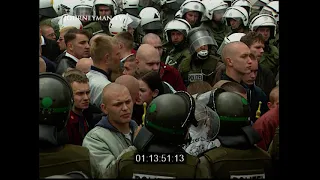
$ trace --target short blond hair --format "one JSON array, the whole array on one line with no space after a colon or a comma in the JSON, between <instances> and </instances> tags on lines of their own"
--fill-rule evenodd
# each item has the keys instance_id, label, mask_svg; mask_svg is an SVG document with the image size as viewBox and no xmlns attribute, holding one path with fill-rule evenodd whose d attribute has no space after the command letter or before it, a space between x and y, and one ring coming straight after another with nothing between
<instances>
[{"instance_id":1,"label":"short blond hair","mask_svg":"<svg viewBox=\"0 0 320 180\"><path fill-rule=\"evenodd\" d=\"M72 29L76 29L76 27L72 26L69 26L65 27L59 30L60 35L61 34L66 32Z\"/></svg>"},{"instance_id":2,"label":"short blond hair","mask_svg":"<svg viewBox=\"0 0 320 180\"><path fill-rule=\"evenodd\" d=\"M91 59L92 59L94 63L99 63L103 58L106 54L112 55L112 49L114 45L117 45L117 43L116 39L110 36L99 36L93 40L91 45L90 48Z\"/></svg>"}]
</instances>

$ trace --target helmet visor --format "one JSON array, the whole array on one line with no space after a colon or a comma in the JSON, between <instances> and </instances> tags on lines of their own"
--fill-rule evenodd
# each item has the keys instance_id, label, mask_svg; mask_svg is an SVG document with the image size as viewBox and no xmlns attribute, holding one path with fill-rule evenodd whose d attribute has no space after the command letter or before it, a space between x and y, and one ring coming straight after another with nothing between
<instances>
[{"instance_id":1,"label":"helmet visor","mask_svg":"<svg viewBox=\"0 0 320 180\"><path fill-rule=\"evenodd\" d=\"M133 21L128 24L128 26L132 27L134 29L136 29L139 25L141 21L141 19L139 18L134 16L127 13L127 16Z\"/></svg>"},{"instance_id":2,"label":"helmet visor","mask_svg":"<svg viewBox=\"0 0 320 180\"><path fill-rule=\"evenodd\" d=\"M259 14L268 14L272 16L273 16L273 13L271 11L264 9L262 9Z\"/></svg>"},{"instance_id":3,"label":"helmet visor","mask_svg":"<svg viewBox=\"0 0 320 180\"><path fill-rule=\"evenodd\" d=\"M143 30L161 30L163 27L162 23L159 21L153 21L155 22L151 22L142 26Z\"/></svg>"},{"instance_id":4,"label":"helmet visor","mask_svg":"<svg viewBox=\"0 0 320 180\"><path fill-rule=\"evenodd\" d=\"M217 47L217 43L216 42L209 34L206 30L199 30L201 31L197 31L191 34L188 39L190 43L190 50L191 54L194 54L198 48L199 49L201 46L208 45L213 45ZM190 35L190 32L189 33Z\"/></svg>"},{"instance_id":5,"label":"helmet visor","mask_svg":"<svg viewBox=\"0 0 320 180\"><path fill-rule=\"evenodd\" d=\"M153 2L150 0L139 0L139 6L145 7L152 6Z\"/></svg>"},{"instance_id":6,"label":"helmet visor","mask_svg":"<svg viewBox=\"0 0 320 180\"><path fill-rule=\"evenodd\" d=\"M47 7L49 8L45 8L39 9L39 15L40 15L52 18L57 17L58 15L54 9L52 8L54 7Z\"/></svg>"},{"instance_id":7,"label":"helmet visor","mask_svg":"<svg viewBox=\"0 0 320 180\"><path fill-rule=\"evenodd\" d=\"M168 8L174 10L174 11L178 11L180 8L180 4L177 3L177 2L173 2L171 3L165 4Z\"/></svg>"},{"instance_id":8,"label":"helmet visor","mask_svg":"<svg viewBox=\"0 0 320 180\"><path fill-rule=\"evenodd\" d=\"M74 8L73 13L75 16L90 16L92 13L92 8L89 6L78 6Z\"/></svg>"}]
</instances>

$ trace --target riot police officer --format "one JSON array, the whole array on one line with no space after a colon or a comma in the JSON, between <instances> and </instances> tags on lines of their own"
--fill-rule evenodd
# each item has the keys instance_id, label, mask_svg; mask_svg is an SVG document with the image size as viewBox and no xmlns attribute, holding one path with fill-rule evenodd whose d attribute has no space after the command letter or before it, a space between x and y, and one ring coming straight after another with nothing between
<instances>
[{"instance_id":1,"label":"riot police officer","mask_svg":"<svg viewBox=\"0 0 320 180\"><path fill-rule=\"evenodd\" d=\"M94 35L102 32L106 34L111 35L109 31L109 23L110 19L116 15L118 11L118 6L115 0L94 0L92 9L93 17L95 17L95 19L93 19L93 22L91 22L85 26L83 28Z\"/></svg>"},{"instance_id":2,"label":"riot police officer","mask_svg":"<svg viewBox=\"0 0 320 180\"><path fill-rule=\"evenodd\" d=\"M173 49L169 52L167 57L166 58L165 63L178 69L180 62L184 60L185 59L190 58L190 53L188 47L187 39L187 35L191 29L190 25L186 20L182 19L175 19L169 22L168 22L164 29L166 41L173 46Z\"/></svg>"},{"instance_id":3,"label":"riot police officer","mask_svg":"<svg viewBox=\"0 0 320 180\"><path fill-rule=\"evenodd\" d=\"M58 15L54 9L52 3L51 5L50 0L40 0L39 9L39 19L40 25L44 24L51 25L51 19L58 16Z\"/></svg>"},{"instance_id":4,"label":"riot police officer","mask_svg":"<svg viewBox=\"0 0 320 180\"><path fill-rule=\"evenodd\" d=\"M249 21L249 16L245 8L244 8L240 6L233 6L228 8L223 16L227 23L227 25L231 27L231 31L230 34L226 35L228 36L233 33L243 33L247 34L249 31L248 25Z\"/></svg>"},{"instance_id":5,"label":"riot police officer","mask_svg":"<svg viewBox=\"0 0 320 180\"><path fill-rule=\"evenodd\" d=\"M73 93L71 88L67 81L62 76L52 73L40 73L39 78L40 89L39 94L39 171L40 178L42 178L58 174L64 174L73 171L81 171L90 177L91 177L91 170L88 149L81 146L66 144L68 137L66 130L66 126L71 108L73 104Z\"/></svg>"},{"instance_id":6,"label":"riot police officer","mask_svg":"<svg viewBox=\"0 0 320 180\"><path fill-rule=\"evenodd\" d=\"M138 29L138 33L140 34L140 44L142 41L143 36L149 33L153 33L159 36L163 42L163 25L161 19L160 13L159 12L156 8L152 7L145 7L140 11L139 16L141 19L140 25L141 27L142 28Z\"/></svg>"},{"instance_id":7,"label":"riot police officer","mask_svg":"<svg viewBox=\"0 0 320 180\"><path fill-rule=\"evenodd\" d=\"M148 107L145 118L145 126L141 128L134 141L135 151L127 152L120 157L116 166L119 167L114 171L115 175L113 176L120 178L187 178L206 177L198 166L199 159L188 154L182 149L182 145L186 142L189 128L191 124L196 123L194 117L195 103L193 98L188 93L180 91L173 94L166 94L158 96L152 101Z\"/></svg>"},{"instance_id":8,"label":"riot police officer","mask_svg":"<svg viewBox=\"0 0 320 180\"><path fill-rule=\"evenodd\" d=\"M234 92L226 92L220 89L211 92L211 103L208 105L219 115L220 121L220 128L217 137L221 144L220 147L214 148L204 153L202 157L200 157L201 163L207 166L210 170L212 178L222 179L245 178L255 178L262 179L272 177L272 163L270 155L265 151L259 148L255 144L260 141L260 136L252 127L248 119L249 115L249 104L245 98Z\"/></svg>"},{"instance_id":9,"label":"riot police officer","mask_svg":"<svg viewBox=\"0 0 320 180\"><path fill-rule=\"evenodd\" d=\"M205 12L205 7L202 1L203 0L187 0L183 2L183 3L180 7L181 14L181 18L186 19L184 20L188 21L192 28L197 27L201 25L201 20Z\"/></svg>"},{"instance_id":10,"label":"riot police officer","mask_svg":"<svg viewBox=\"0 0 320 180\"><path fill-rule=\"evenodd\" d=\"M261 11L263 7L267 5L270 1L268 0L252 0L251 3L252 6L249 18L249 22L251 22L253 18L257 16Z\"/></svg>"},{"instance_id":11,"label":"riot police officer","mask_svg":"<svg viewBox=\"0 0 320 180\"><path fill-rule=\"evenodd\" d=\"M227 3L222 0L208 0L203 2L206 8L205 7L205 12L204 16L202 25L200 26L206 28L212 37L217 41L217 45L220 46L224 38L228 33L229 35L231 31L230 27L226 25L225 20L223 16L225 12L228 7Z\"/></svg>"},{"instance_id":12,"label":"riot police officer","mask_svg":"<svg viewBox=\"0 0 320 180\"><path fill-rule=\"evenodd\" d=\"M239 6L244 8L244 10L245 8L247 12L250 17L251 9L251 2L248 0L235 0L232 2L232 6Z\"/></svg>"},{"instance_id":13,"label":"riot police officer","mask_svg":"<svg viewBox=\"0 0 320 180\"><path fill-rule=\"evenodd\" d=\"M267 4L267 5L263 7L259 14L269 14L273 16L276 19L277 23L276 33L275 38L270 40L270 43L275 46L279 49L279 1L273 1Z\"/></svg>"},{"instance_id":14,"label":"riot police officer","mask_svg":"<svg viewBox=\"0 0 320 180\"><path fill-rule=\"evenodd\" d=\"M163 25L165 26L168 22L174 19L175 15L176 12L180 9L181 3L179 1L175 0L160 0L161 9L160 13Z\"/></svg>"},{"instance_id":15,"label":"riot police officer","mask_svg":"<svg viewBox=\"0 0 320 180\"><path fill-rule=\"evenodd\" d=\"M193 82L198 81L205 81L212 85L214 80L216 66L219 59L215 54L217 48L217 44L215 40L209 35L208 31L200 27L196 27L191 30L188 34L189 50L191 55L190 58L184 59L180 64L178 68L180 72L186 86Z\"/></svg>"}]
</instances>

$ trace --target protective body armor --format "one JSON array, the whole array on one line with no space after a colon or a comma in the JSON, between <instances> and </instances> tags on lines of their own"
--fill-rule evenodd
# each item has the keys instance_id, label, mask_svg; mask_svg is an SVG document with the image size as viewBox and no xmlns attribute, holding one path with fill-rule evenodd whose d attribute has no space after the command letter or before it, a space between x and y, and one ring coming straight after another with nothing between
<instances>
[{"instance_id":1,"label":"protective body armor","mask_svg":"<svg viewBox=\"0 0 320 180\"><path fill-rule=\"evenodd\" d=\"M221 44L226 36L231 33L231 28L224 23L219 26L216 27L218 28L213 28L211 24L212 22L210 21L206 21L208 22L203 22L201 25L201 27L206 28L212 38L216 40L218 46L219 48Z\"/></svg>"},{"instance_id":2,"label":"protective body armor","mask_svg":"<svg viewBox=\"0 0 320 180\"><path fill-rule=\"evenodd\" d=\"M211 150L207 152L200 158L202 163L207 163L211 172L211 177L219 179L241 179L239 178L247 179L251 178L258 179L264 179L270 177L272 170L271 159L269 154L261 149L255 146L249 149L237 149L220 146L220 147Z\"/></svg>"},{"instance_id":3,"label":"protective body armor","mask_svg":"<svg viewBox=\"0 0 320 180\"><path fill-rule=\"evenodd\" d=\"M169 54L166 59L165 63L169 65L174 67L174 68L178 69L178 68L180 64L183 60L191 57L190 53L188 49L189 48L186 48L181 51L177 51L174 49L172 49L169 53Z\"/></svg>"},{"instance_id":4,"label":"protective body armor","mask_svg":"<svg viewBox=\"0 0 320 180\"><path fill-rule=\"evenodd\" d=\"M104 29L102 26L99 22L92 22L83 27L83 29L89 32L93 35L97 34L98 33L104 33L108 35L110 35L110 33L107 25Z\"/></svg>"}]
</instances>

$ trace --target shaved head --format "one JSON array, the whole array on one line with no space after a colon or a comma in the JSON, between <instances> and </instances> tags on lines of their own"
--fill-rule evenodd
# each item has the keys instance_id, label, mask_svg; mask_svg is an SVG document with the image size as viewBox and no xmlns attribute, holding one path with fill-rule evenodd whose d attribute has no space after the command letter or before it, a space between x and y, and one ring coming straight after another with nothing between
<instances>
[{"instance_id":1,"label":"shaved head","mask_svg":"<svg viewBox=\"0 0 320 180\"><path fill-rule=\"evenodd\" d=\"M80 70L81 71L86 74L87 73L90 71L91 67L93 64L93 60L90 58L83 58L79 60L76 65L76 69Z\"/></svg>"},{"instance_id":2,"label":"shaved head","mask_svg":"<svg viewBox=\"0 0 320 180\"><path fill-rule=\"evenodd\" d=\"M238 48L240 46L244 46L248 47L247 45L242 42L240 42L236 41L238 42L233 42L229 43L223 48L221 56L223 61L226 63L225 61L226 59L231 57L231 58L235 56L235 55L238 51L237 47Z\"/></svg>"},{"instance_id":3,"label":"shaved head","mask_svg":"<svg viewBox=\"0 0 320 180\"><path fill-rule=\"evenodd\" d=\"M133 103L134 104L135 104L137 97L138 99L139 93L139 82L135 77L128 75L123 75L119 77L115 80L115 83L123 85L127 87L131 95L131 96Z\"/></svg>"},{"instance_id":4,"label":"shaved head","mask_svg":"<svg viewBox=\"0 0 320 180\"><path fill-rule=\"evenodd\" d=\"M121 92L126 92L130 94L130 93L127 87L123 85L115 83L111 83L109 84L104 87L102 95L103 103L106 104L115 97L115 95L119 94Z\"/></svg>"},{"instance_id":5,"label":"shaved head","mask_svg":"<svg viewBox=\"0 0 320 180\"><path fill-rule=\"evenodd\" d=\"M137 71L140 73L145 73L153 70L154 71L158 72L160 67L160 56L157 50L152 45L148 44L142 44L137 51L136 55Z\"/></svg>"},{"instance_id":6,"label":"shaved head","mask_svg":"<svg viewBox=\"0 0 320 180\"><path fill-rule=\"evenodd\" d=\"M142 40L142 44L148 44L152 46L157 49L160 57L161 57L163 53L162 42L159 36L153 33L149 33L145 35Z\"/></svg>"}]
</instances>

